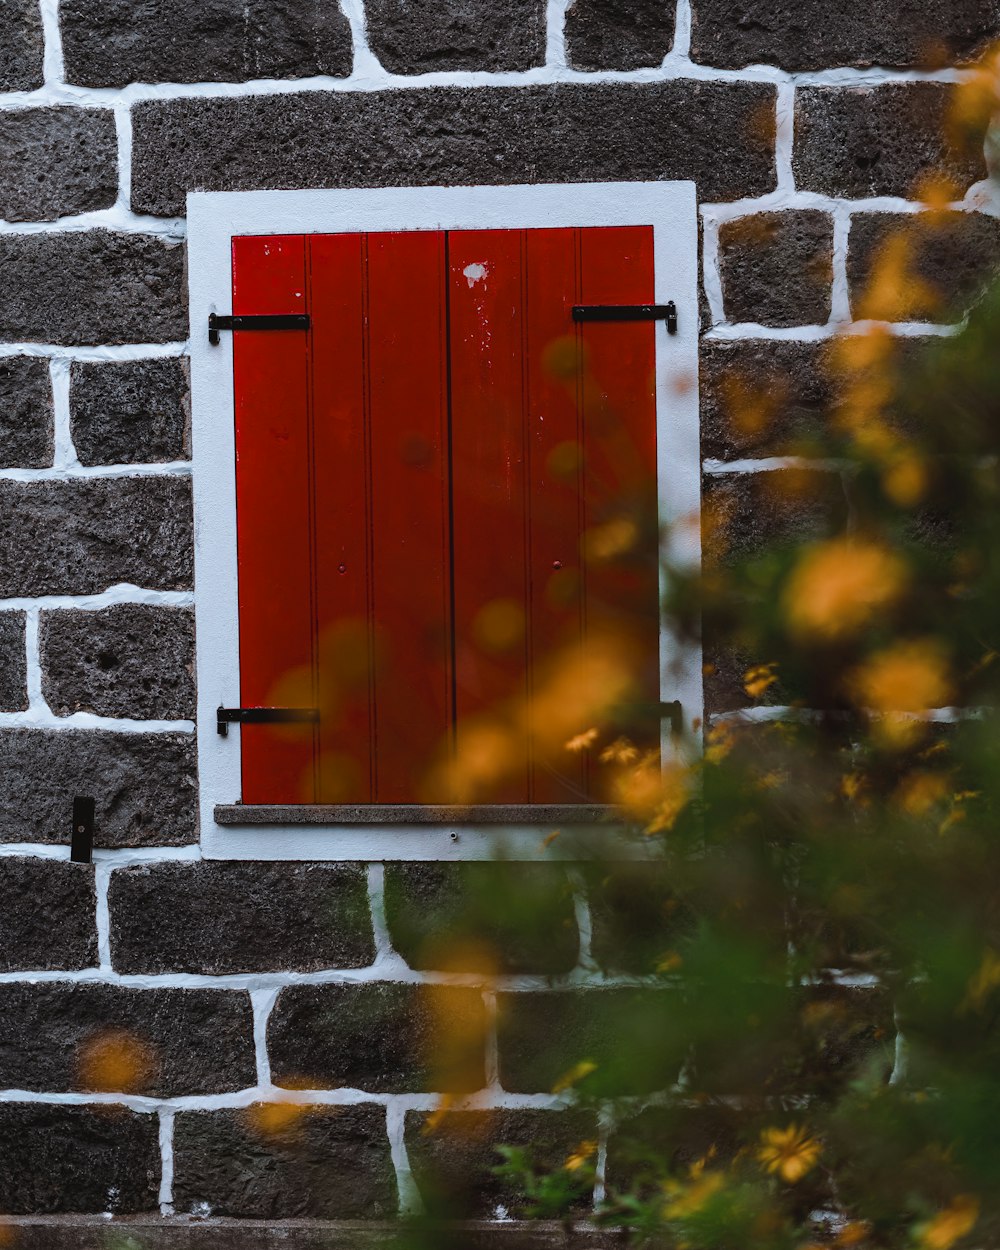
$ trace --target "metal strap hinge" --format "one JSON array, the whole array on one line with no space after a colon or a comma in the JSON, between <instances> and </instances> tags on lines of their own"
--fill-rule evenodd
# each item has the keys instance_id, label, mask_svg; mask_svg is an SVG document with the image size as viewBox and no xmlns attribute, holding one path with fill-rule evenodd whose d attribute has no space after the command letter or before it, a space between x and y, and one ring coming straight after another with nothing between
<instances>
[{"instance_id":1,"label":"metal strap hinge","mask_svg":"<svg viewBox=\"0 0 1000 1250\"><path fill-rule=\"evenodd\" d=\"M320 719L319 708L281 708L275 707L229 708L219 707L217 711L217 731L220 736L228 737L228 727L230 723L243 724L312 723L318 723Z\"/></svg>"},{"instance_id":2,"label":"metal strap hinge","mask_svg":"<svg viewBox=\"0 0 1000 1250\"><path fill-rule=\"evenodd\" d=\"M208 332L210 345L218 345L220 341L220 331L247 330L260 331L307 330L311 327L309 314L241 315L219 315L211 312L208 319Z\"/></svg>"},{"instance_id":3,"label":"metal strap hinge","mask_svg":"<svg viewBox=\"0 0 1000 1250\"><path fill-rule=\"evenodd\" d=\"M663 305L653 304L631 305L601 305L573 306L572 310L573 320L579 322L603 321L608 322L623 322L657 320L665 321L668 334L676 334L678 327L678 316L675 303L671 301Z\"/></svg>"}]
</instances>

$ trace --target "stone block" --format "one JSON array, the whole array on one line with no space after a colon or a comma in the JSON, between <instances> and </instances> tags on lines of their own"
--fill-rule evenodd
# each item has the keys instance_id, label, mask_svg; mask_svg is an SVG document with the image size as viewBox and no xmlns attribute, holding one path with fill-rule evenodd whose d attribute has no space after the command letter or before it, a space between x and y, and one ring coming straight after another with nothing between
<instances>
[{"instance_id":1,"label":"stone block","mask_svg":"<svg viewBox=\"0 0 1000 1250\"><path fill-rule=\"evenodd\" d=\"M0 711L18 711L26 709L28 705L26 683L25 613L5 611L0 613Z\"/></svg>"},{"instance_id":2,"label":"stone block","mask_svg":"<svg viewBox=\"0 0 1000 1250\"><path fill-rule=\"evenodd\" d=\"M80 1212L126 1213L157 1210L160 1164L158 1117L149 1113L139 1113L123 1108L46 1105L35 1103L4 1103L0 1105L0 1208L10 1214Z\"/></svg>"},{"instance_id":3,"label":"stone block","mask_svg":"<svg viewBox=\"0 0 1000 1250\"><path fill-rule=\"evenodd\" d=\"M545 0L366 0L366 26L369 46L385 69L396 74L415 74L448 70L493 71L518 71L545 63Z\"/></svg>"},{"instance_id":4,"label":"stone block","mask_svg":"<svg viewBox=\"0 0 1000 1250\"><path fill-rule=\"evenodd\" d=\"M178 476L24 482L0 480L0 515L5 516L5 541L0 547L0 598L57 594L95 594L122 582L150 589L190 589L193 578L193 546L190 481Z\"/></svg>"},{"instance_id":5,"label":"stone block","mask_svg":"<svg viewBox=\"0 0 1000 1250\"><path fill-rule=\"evenodd\" d=\"M676 7L667 0L573 0L566 12L565 35L568 62L574 68L582 70L628 70L659 66L673 45Z\"/></svg>"},{"instance_id":6,"label":"stone block","mask_svg":"<svg viewBox=\"0 0 1000 1250\"><path fill-rule=\"evenodd\" d=\"M307 94L240 98L147 101L133 107L133 207L140 212L167 215L184 213L186 191L266 188L494 184L635 179L691 179L698 182L701 199L711 201L763 194L774 187L774 88L768 84L688 82L567 84L521 87L438 87L403 91Z\"/></svg>"},{"instance_id":7,"label":"stone block","mask_svg":"<svg viewBox=\"0 0 1000 1250\"><path fill-rule=\"evenodd\" d=\"M471 972L554 973L570 971L578 960L579 942L571 886L564 869L548 865L467 863L414 863L390 865L386 867L385 904L387 921L395 947L413 968Z\"/></svg>"},{"instance_id":8,"label":"stone block","mask_svg":"<svg viewBox=\"0 0 1000 1250\"><path fill-rule=\"evenodd\" d=\"M973 152L971 145L958 148L947 139L947 122L953 86L927 82L851 87L802 87L796 91L793 164L796 186L801 190L851 198L916 195L920 181L932 170L955 185L954 199L960 199L970 185L988 176L982 150Z\"/></svg>"},{"instance_id":9,"label":"stone block","mask_svg":"<svg viewBox=\"0 0 1000 1250\"><path fill-rule=\"evenodd\" d=\"M951 0L934 7L921 0L873 0L865 5L849 4L832 11L827 0L692 0L691 56L696 62L732 70L753 64L771 64L789 70L815 70L841 66L907 68L927 68L974 59L1000 31L1000 13L995 0Z\"/></svg>"},{"instance_id":10,"label":"stone block","mask_svg":"<svg viewBox=\"0 0 1000 1250\"><path fill-rule=\"evenodd\" d=\"M379 1093L431 1092L464 1093L481 1088L485 1082L486 1015L481 991L464 988L382 982L363 985L294 986L281 992L268 1023L267 1040L274 1083L292 1088L328 1088L349 1087Z\"/></svg>"},{"instance_id":11,"label":"stone block","mask_svg":"<svg viewBox=\"0 0 1000 1250\"><path fill-rule=\"evenodd\" d=\"M0 971L80 970L97 964L96 897L93 866L31 857L11 856L0 858Z\"/></svg>"},{"instance_id":12,"label":"stone block","mask_svg":"<svg viewBox=\"0 0 1000 1250\"><path fill-rule=\"evenodd\" d=\"M193 989L136 989L101 984L18 983L0 985L0 1088L47 1091L102 1091L162 1097L224 1093L256 1084L252 1010L248 994L236 991Z\"/></svg>"},{"instance_id":13,"label":"stone block","mask_svg":"<svg viewBox=\"0 0 1000 1250\"><path fill-rule=\"evenodd\" d=\"M38 0L0 0L0 24L5 33L0 48L0 91L28 91L41 87L43 83L44 38Z\"/></svg>"},{"instance_id":14,"label":"stone block","mask_svg":"<svg viewBox=\"0 0 1000 1250\"><path fill-rule=\"evenodd\" d=\"M315 0L217 0L209 6L194 0L148 0L139 7L130 0L65 0L60 7L60 24L67 81L93 87L124 86L130 83L234 81L350 74L353 58L350 26L339 5Z\"/></svg>"},{"instance_id":15,"label":"stone block","mask_svg":"<svg viewBox=\"0 0 1000 1250\"><path fill-rule=\"evenodd\" d=\"M667 1090L677 1082L687 1046L677 1018L684 1015L679 996L667 990L603 989L500 994L497 1000L500 1083L506 1091L517 1093L550 1093L583 1061L596 1066L574 1084L582 1093L599 1097L647 1094Z\"/></svg>"},{"instance_id":16,"label":"stone block","mask_svg":"<svg viewBox=\"0 0 1000 1250\"><path fill-rule=\"evenodd\" d=\"M74 362L71 368L71 435L79 460L83 465L166 462L189 457L189 383L187 362L182 359L153 359L115 363Z\"/></svg>"},{"instance_id":17,"label":"stone block","mask_svg":"<svg viewBox=\"0 0 1000 1250\"><path fill-rule=\"evenodd\" d=\"M174 1205L178 1212L209 1211L216 1215L274 1220L303 1218L376 1220L396 1215L397 1189L387 1134L384 1107L373 1105L326 1107L277 1103L244 1109L180 1112L175 1119L174 1152Z\"/></svg>"},{"instance_id":18,"label":"stone block","mask_svg":"<svg viewBox=\"0 0 1000 1250\"><path fill-rule=\"evenodd\" d=\"M664 1173L690 1177L690 1167L709 1157L722 1167L730 1163L747 1138L756 1145L758 1128L750 1113L719 1103L700 1107L677 1105L648 1107L618 1119L609 1137L607 1159L607 1179L609 1188L624 1189L640 1186L647 1179L659 1185Z\"/></svg>"},{"instance_id":19,"label":"stone block","mask_svg":"<svg viewBox=\"0 0 1000 1250\"><path fill-rule=\"evenodd\" d=\"M194 654L194 616L191 609L124 604L93 612L76 610L45 611L41 614L39 635L43 695L49 707L59 716L84 711L104 716L138 719L192 719L195 714Z\"/></svg>"},{"instance_id":20,"label":"stone block","mask_svg":"<svg viewBox=\"0 0 1000 1250\"><path fill-rule=\"evenodd\" d=\"M448 1111L432 1128L425 1112L406 1112L405 1139L412 1172L428 1213L445 1218L502 1218L517 1214L525 1198L512 1181L496 1176L493 1171L504 1160L496 1147L506 1145L527 1149L534 1164L541 1169L557 1169L585 1143L597 1139L596 1117L590 1112L543 1110ZM571 1209L584 1212L591 1204L584 1175L580 1192L572 1196Z\"/></svg>"},{"instance_id":21,"label":"stone block","mask_svg":"<svg viewBox=\"0 0 1000 1250\"><path fill-rule=\"evenodd\" d=\"M0 468L18 467L29 468L48 467L53 461L53 414L48 362L44 359L24 357L0 357Z\"/></svg>"},{"instance_id":22,"label":"stone block","mask_svg":"<svg viewBox=\"0 0 1000 1250\"><path fill-rule=\"evenodd\" d=\"M654 974L673 953L679 940L689 933L693 922L690 912L678 901L672 890L669 871L651 862L631 863L625 861L579 865L585 876L591 919L591 953L604 972L643 975Z\"/></svg>"},{"instance_id":23,"label":"stone block","mask_svg":"<svg viewBox=\"0 0 1000 1250\"><path fill-rule=\"evenodd\" d=\"M118 187L118 154L114 115L111 109L50 107L46 108L6 111L0 114L0 217L9 221L39 221L111 207L116 200Z\"/></svg>"},{"instance_id":24,"label":"stone block","mask_svg":"<svg viewBox=\"0 0 1000 1250\"><path fill-rule=\"evenodd\" d=\"M283 971L305 971L370 965L375 955L365 870L353 865L215 862L145 864L120 870L112 875L109 896L112 956L117 972L149 974L172 972L219 974Z\"/></svg>"},{"instance_id":25,"label":"stone block","mask_svg":"<svg viewBox=\"0 0 1000 1250\"><path fill-rule=\"evenodd\" d=\"M1000 220L977 213L948 212L912 215L888 213L856 214L852 220L847 264L852 310L856 317L895 321L951 321L960 318L1000 271ZM906 269L900 273L900 256Z\"/></svg>"},{"instance_id":26,"label":"stone block","mask_svg":"<svg viewBox=\"0 0 1000 1250\"><path fill-rule=\"evenodd\" d=\"M791 701L781 678L780 665L775 675L778 679L764 691L761 697L753 698L747 694L745 686L747 672L764 662L728 639L715 640L712 629L708 627L704 639L704 695L706 716L757 706L787 705Z\"/></svg>"},{"instance_id":27,"label":"stone block","mask_svg":"<svg viewBox=\"0 0 1000 1250\"><path fill-rule=\"evenodd\" d=\"M192 735L32 729L0 731L0 768L5 782L0 789L0 842L67 843L72 796L90 793L96 800L95 845L102 848L179 845L197 840L195 739Z\"/></svg>"},{"instance_id":28,"label":"stone block","mask_svg":"<svg viewBox=\"0 0 1000 1250\"><path fill-rule=\"evenodd\" d=\"M705 478L703 489L703 543L707 560L723 564L752 556L771 544L798 543L821 538L841 530L846 518L847 502L839 475L832 472L797 469L788 469L754 473L729 474Z\"/></svg>"},{"instance_id":29,"label":"stone block","mask_svg":"<svg viewBox=\"0 0 1000 1250\"><path fill-rule=\"evenodd\" d=\"M0 237L0 340L71 345L115 344L138 341L152 343L186 339L188 333L183 246L144 235L96 230L66 233L7 234Z\"/></svg>"},{"instance_id":30,"label":"stone block","mask_svg":"<svg viewBox=\"0 0 1000 1250\"><path fill-rule=\"evenodd\" d=\"M824 343L762 340L708 341L701 344L699 368L701 392L701 445L704 458L723 460L809 454L829 432L829 411L833 396L824 361Z\"/></svg>"},{"instance_id":31,"label":"stone block","mask_svg":"<svg viewBox=\"0 0 1000 1250\"><path fill-rule=\"evenodd\" d=\"M724 223L720 229L720 267L726 320L782 327L828 322L831 307L833 235L832 219L824 212L810 210L761 213Z\"/></svg>"}]
</instances>

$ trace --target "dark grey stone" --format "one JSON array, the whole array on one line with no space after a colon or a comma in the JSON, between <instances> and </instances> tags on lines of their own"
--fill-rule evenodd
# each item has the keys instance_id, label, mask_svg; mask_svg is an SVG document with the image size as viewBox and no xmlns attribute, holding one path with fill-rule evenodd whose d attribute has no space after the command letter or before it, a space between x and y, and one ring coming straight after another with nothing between
<instances>
[{"instance_id":1,"label":"dark grey stone","mask_svg":"<svg viewBox=\"0 0 1000 1250\"><path fill-rule=\"evenodd\" d=\"M180 476L26 482L0 481L0 514L4 519L5 534L0 549L0 597L98 593L117 583L129 583L152 589L190 589L193 579L193 551L190 482Z\"/></svg>"},{"instance_id":2,"label":"dark grey stone","mask_svg":"<svg viewBox=\"0 0 1000 1250\"><path fill-rule=\"evenodd\" d=\"M484 1086L486 1012L481 991L448 986L421 986L385 982L361 985L298 986L282 990L269 1021L266 1037L275 1084L314 1088L349 1087L382 1093L433 1091L462 1094Z\"/></svg>"},{"instance_id":3,"label":"dark grey stone","mask_svg":"<svg viewBox=\"0 0 1000 1250\"><path fill-rule=\"evenodd\" d=\"M577 963L579 944L571 886L563 868L517 863L408 863L387 866L385 880L385 914L395 947L414 969L441 968L451 971L487 972L497 969L510 973L554 973L570 971Z\"/></svg>"},{"instance_id":4,"label":"dark grey stone","mask_svg":"<svg viewBox=\"0 0 1000 1250\"><path fill-rule=\"evenodd\" d=\"M0 217L10 221L52 220L65 215L107 208L115 203L118 185L117 139L113 112L109 109L51 108L5 111L0 116Z\"/></svg>"},{"instance_id":5,"label":"dark grey stone","mask_svg":"<svg viewBox=\"0 0 1000 1250\"><path fill-rule=\"evenodd\" d=\"M185 459L189 454L189 383L187 362L181 358L110 363L74 362L71 368L71 435L79 460L84 465L161 462Z\"/></svg>"},{"instance_id":6,"label":"dark grey stone","mask_svg":"<svg viewBox=\"0 0 1000 1250\"><path fill-rule=\"evenodd\" d=\"M0 732L0 770L5 782L0 788L0 842L66 843L72 799L75 794L90 794L96 799L95 845L104 848L187 844L197 840L195 739L192 735L120 733L86 730L11 729Z\"/></svg>"},{"instance_id":7,"label":"dark grey stone","mask_svg":"<svg viewBox=\"0 0 1000 1250\"><path fill-rule=\"evenodd\" d=\"M773 340L703 341L700 353L701 421L702 456L716 460L807 454L829 430L829 409L833 396L824 361L825 345L820 343Z\"/></svg>"},{"instance_id":8,"label":"dark grey stone","mask_svg":"<svg viewBox=\"0 0 1000 1250\"><path fill-rule=\"evenodd\" d=\"M703 484L706 558L713 563L724 564L758 553L766 546L805 542L840 532L846 519L847 502L840 476L832 472L796 469L706 477Z\"/></svg>"},{"instance_id":9,"label":"dark grey stone","mask_svg":"<svg viewBox=\"0 0 1000 1250\"><path fill-rule=\"evenodd\" d=\"M721 1103L698 1106L675 1104L667 1106L648 1107L619 1118L609 1136L607 1166L609 1188L631 1190L649 1176L649 1159L656 1159L658 1167L671 1174L689 1178L691 1167L707 1157L724 1166L730 1163L745 1140L756 1146L759 1141L759 1125L750 1110L733 1108Z\"/></svg>"},{"instance_id":10,"label":"dark grey stone","mask_svg":"<svg viewBox=\"0 0 1000 1250\"><path fill-rule=\"evenodd\" d=\"M194 616L191 609L124 604L94 612L73 610L42 612L39 633L43 697L57 716L83 711L105 716L139 719L193 719L195 711L194 656Z\"/></svg>"},{"instance_id":11,"label":"dark grey stone","mask_svg":"<svg viewBox=\"0 0 1000 1250\"><path fill-rule=\"evenodd\" d=\"M833 232L832 219L824 212L807 210L762 213L724 223L720 229L720 262L725 315L731 321L780 326L826 323L831 311Z\"/></svg>"},{"instance_id":12,"label":"dark grey stone","mask_svg":"<svg viewBox=\"0 0 1000 1250\"><path fill-rule=\"evenodd\" d=\"M5 33L0 48L0 91L28 91L43 86L43 72L44 41L38 0L0 0L0 25Z\"/></svg>"},{"instance_id":13,"label":"dark grey stone","mask_svg":"<svg viewBox=\"0 0 1000 1250\"><path fill-rule=\"evenodd\" d=\"M184 287L184 247L144 235L97 230L67 233L12 234L0 236L0 340L75 345L181 340L187 337L186 293Z\"/></svg>"},{"instance_id":14,"label":"dark grey stone","mask_svg":"<svg viewBox=\"0 0 1000 1250\"><path fill-rule=\"evenodd\" d=\"M215 0L210 6L195 0L64 0L60 7L60 22L67 80L89 86L124 86L131 82L166 82L234 81L350 74L353 58L350 25L337 5L314 0Z\"/></svg>"},{"instance_id":15,"label":"dark grey stone","mask_svg":"<svg viewBox=\"0 0 1000 1250\"><path fill-rule=\"evenodd\" d=\"M119 870L112 875L109 897L113 964L122 973L182 972L220 974L272 971L305 971L370 965L375 955L365 870L354 865L216 862L142 865Z\"/></svg>"},{"instance_id":16,"label":"dark grey stone","mask_svg":"<svg viewBox=\"0 0 1000 1250\"><path fill-rule=\"evenodd\" d=\"M80 970L97 964L96 899L93 865L26 857L12 856L0 858L0 971Z\"/></svg>"},{"instance_id":17,"label":"dark grey stone","mask_svg":"<svg viewBox=\"0 0 1000 1250\"><path fill-rule=\"evenodd\" d=\"M53 458L53 412L48 363L45 359L24 357L0 358L0 468L17 467L33 468L51 466Z\"/></svg>"},{"instance_id":18,"label":"dark grey stone","mask_svg":"<svg viewBox=\"0 0 1000 1250\"><path fill-rule=\"evenodd\" d=\"M206 1203L214 1214L271 1219L316 1218L329 1219L360 1217L371 1220L395 1215L397 1200L396 1180L388 1142L384 1108L370 1104L337 1107L305 1106L300 1113L271 1125L259 1105L250 1109L182 1112L176 1116L174 1142L174 1206L180 1212L189 1212Z\"/></svg>"},{"instance_id":19,"label":"dark grey stone","mask_svg":"<svg viewBox=\"0 0 1000 1250\"><path fill-rule=\"evenodd\" d=\"M626 989L596 989L592 990L500 994L497 999L499 1067L500 1083L506 1091L518 1093L548 1093L584 1059L597 1067L575 1085L580 1092L600 1097L646 1094L671 1088L677 1081L688 1044L679 1025L684 1010L678 994L669 991Z\"/></svg>"},{"instance_id":20,"label":"dark grey stone","mask_svg":"<svg viewBox=\"0 0 1000 1250\"><path fill-rule=\"evenodd\" d=\"M140 212L169 215L183 213L187 190L452 184L495 184L555 181L694 179L704 200L723 200L764 193L774 187L774 88L769 85L679 81L643 84L568 84L528 87L433 88L369 93L310 93L252 98L149 101L133 107L133 207Z\"/></svg>"},{"instance_id":21,"label":"dark grey stone","mask_svg":"<svg viewBox=\"0 0 1000 1250\"><path fill-rule=\"evenodd\" d=\"M215 822L225 825L335 824L340 825L417 824L441 824L460 823L478 825L539 824L603 825L617 817L620 809L598 804L563 805L542 804L536 805L523 804L468 806L394 804L238 804L215 805L214 814Z\"/></svg>"},{"instance_id":22,"label":"dark grey stone","mask_svg":"<svg viewBox=\"0 0 1000 1250\"><path fill-rule=\"evenodd\" d=\"M157 1209L160 1166L157 1117L118 1107L114 1109L44 1105L36 1103L0 1103L0 1207L11 1214L62 1212L133 1212Z\"/></svg>"},{"instance_id":23,"label":"dark grey stone","mask_svg":"<svg viewBox=\"0 0 1000 1250\"><path fill-rule=\"evenodd\" d=\"M1000 270L1000 221L977 213L952 212L941 214L858 214L852 219L847 265L853 315L889 320L948 321L962 316ZM889 238L905 239L910 279L900 283L894 270L889 292L879 283L872 292L872 279Z\"/></svg>"},{"instance_id":24,"label":"dark grey stone","mask_svg":"<svg viewBox=\"0 0 1000 1250\"><path fill-rule=\"evenodd\" d=\"M134 989L108 985L34 984L0 984L0 1088L62 1092L95 1090L165 1097L229 1092L255 1085L256 1077L252 1011L249 994L234 991L194 989Z\"/></svg>"},{"instance_id":25,"label":"dark grey stone","mask_svg":"<svg viewBox=\"0 0 1000 1250\"><path fill-rule=\"evenodd\" d=\"M681 940L691 932L692 916L676 897L672 889L669 870L649 862L622 862L580 864L580 870L585 874L592 929L591 953L604 972L646 975L655 973Z\"/></svg>"},{"instance_id":26,"label":"dark grey stone","mask_svg":"<svg viewBox=\"0 0 1000 1250\"><path fill-rule=\"evenodd\" d=\"M1000 31L1000 7L995 0L945 0L934 6L923 0L852 0L832 11L828 0L692 0L692 60L722 68L737 68L756 63L773 64L789 70L809 70L840 66L930 67L974 59Z\"/></svg>"},{"instance_id":27,"label":"dark grey stone","mask_svg":"<svg viewBox=\"0 0 1000 1250\"><path fill-rule=\"evenodd\" d=\"M402 75L444 70L523 70L545 63L545 0L366 0L366 24L369 46L386 70Z\"/></svg>"},{"instance_id":28,"label":"dark grey stone","mask_svg":"<svg viewBox=\"0 0 1000 1250\"><path fill-rule=\"evenodd\" d=\"M496 1147L503 1145L525 1147L534 1165L543 1171L556 1169L585 1142L597 1139L595 1115L585 1111L501 1110L493 1111L450 1111L430 1129L427 1112L406 1112L405 1141L413 1175L428 1212L446 1218L480 1216L495 1218L499 1205L515 1216L525 1204L524 1195L512 1181L493 1174L503 1159ZM591 1191L584 1175L580 1193L570 1196L570 1207L580 1212L591 1207Z\"/></svg>"},{"instance_id":29,"label":"dark grey stone","mask_svg":"<svg viewBox=\"0 0 1000 1250\"><path fill-rule=\"evenodd\" d=\"M5 611L0 613L0 711L19 711L28 707L26 681L25 613Z\"/></svg>"},{"instance_id":30,"label":"dark grey stone","mask_svg":"<svg viewBox=\"0 0 1000 1250\"><path fill-rule=\"evenodd\" d=\"M565 37L568 61L575 68L583 70L625 70L658 66L670 50L674 39L675 5L669 0L574 0L566 12Z\"/></svg>"},{"instance_id":31,"label":"dark grey stone","mask_svg":"<svg viewBox=\"0 0 1000 1250\"><path fill-rule=\"evenodd\" d=\"M780 680L780 665L774 674L777 680L765 689L761 697L750 697L746 690L746 674L760 663L748 653L726 642L714 643L709 634L703 638L704 650L703 681L706 716L755 706L788 704L787 691Z\"/></svg>"},{"instance_id":32,"label":"dark grey stone","mask_svg":"<svg viewBox=\"0 0 1000 1250\"><path fill-rule=\"evenodd\" d=\"M915 195L920 180L933 170L956 185L956 200L973 183L988 176L983 152L967 144L959 148L948 141L947 119L954 87L936 83L896 83L857 87L801 87L796 92L793 167L797 188L850 198Z\"/></svg>"}]
</instances>

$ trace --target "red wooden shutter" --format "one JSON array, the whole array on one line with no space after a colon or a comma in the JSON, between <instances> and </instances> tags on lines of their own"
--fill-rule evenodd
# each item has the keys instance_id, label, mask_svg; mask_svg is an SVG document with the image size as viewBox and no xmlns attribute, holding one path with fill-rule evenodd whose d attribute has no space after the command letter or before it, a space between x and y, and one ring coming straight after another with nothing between
<instances>
[{"instance_id":1,"label":"red wooden shutter","mask_svg":"<svg viewBox=\"0 0 1000 1250\"><path fill-rule=\"evenodd\" d=\"M658 662L653 329L648 323L573 323L574 303L647 303L653 299L652 231L644 227L254 238L234 240L234 313L308 311L311 332L236 332L235 361L242 704L321 707L320 726L243 726L243 801L352 803L451 802L584 802L600 796L596 775L585 754L568 752L532 720L532 701L549 690L561 657L613 643L643 667L620 727L655 745ZM456 791L447 762L486 755L477 792Z\"/></svg>"}]
</instances>

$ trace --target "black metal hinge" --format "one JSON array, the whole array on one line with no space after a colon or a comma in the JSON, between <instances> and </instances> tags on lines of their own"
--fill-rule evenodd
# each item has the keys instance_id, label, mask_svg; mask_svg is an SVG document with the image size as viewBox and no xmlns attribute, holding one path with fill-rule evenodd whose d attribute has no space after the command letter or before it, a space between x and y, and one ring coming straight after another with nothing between
<instances>
[{"instance_id":1,"label":"black metal hinge","mask_svg":"<svg viewBox=\"0 0 1000 1250\"><path fill-rule=\"evenodd\" d=\"M660 703L660 710L661 717L670 721L671 733L674 738L680 737L683 732L683 708L680 700L675 700Z\"/></svg>"},{"instance_id":2,"label":"black metal hinge","mask_svg":"<svg viewBox=\"0 0 1000 1250\"><path fill-rule=\"evenodd\" d=\"M208 332L210 345L218 345L220 341L220 331L247 330L261 331L306 330L310 329L310 318L308 314L256 315L219 315L211 312L208 319Z\"/></svg>"},{"instance_id":3,"label":"black metal hinge","mask_svg":"<svg viewBox=\"0 0 1000 1250\"><path fill-rule=\"evenodd\" d=\"M579 322L601 321L610 322L623 322L657 320L665 321L668 334L677 334L678 318L675 302L671 301L662 305L653 304L633 305L603 305L573 306L572 310L573 320Z\"/></svg>"},{"instance_id":4,"label":"black metal hinge","mask_svg":"<svg viewBox=\"0 0 1000 1250\"><path fill-rule=\"evenodd\" d=\"M70 858L72 862L83 863L92 863L96 803L93 796L75 796L73 800L72 815L71 849Z\"/></svg>"},{"instance_id":5,"label":"black metal hinge","mask_svg":"<svg viewBox=\"0 0 1000 1250\"><path fill-rule=\"evenodd\" d=\"M320 718L319 708L279 708L275 707L231 708L219 707L217 711L217 731L220 736L228 737L228 727L230 723L245 724L310 723L318 723Z\"/></svg>"}]
</instances>

